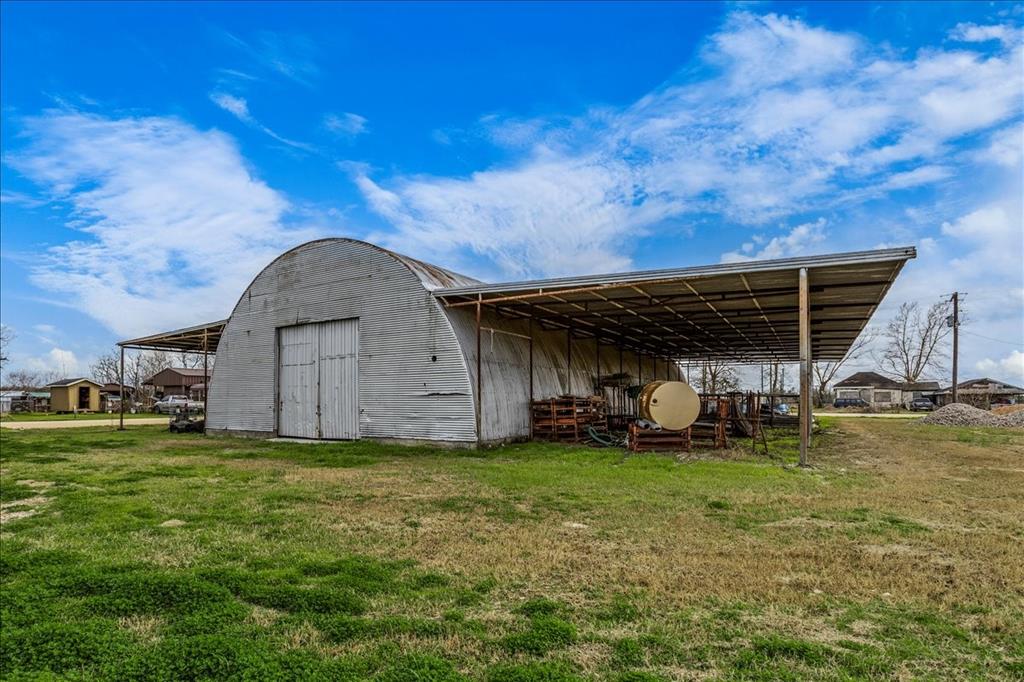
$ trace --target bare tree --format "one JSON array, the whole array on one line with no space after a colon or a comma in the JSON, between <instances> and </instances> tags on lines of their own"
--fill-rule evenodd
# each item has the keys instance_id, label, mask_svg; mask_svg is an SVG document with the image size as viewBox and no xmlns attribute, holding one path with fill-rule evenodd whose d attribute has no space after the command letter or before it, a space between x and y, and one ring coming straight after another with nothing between
<instances>
[{"instance_id":1,"label":"bare tree","mask_svg":"<svg viewBox=\"0 0 1024 682\"><path fill-rule=\"evenodd\" d=\"M62 378L58 372L49 371L45 372L32 371L28 370L16 370L8 372L4 387L10 390L35 390L44 387L49 383Z\"/></svg>"},{"instance_id":2,"label":"bare tree","mask_svg":"<svg viewBox=\"0 0 1024 682\"><path fill-rule=\"evenodd\" d=\"M144 384L148 379L164 369L174 366L195 366L190 354L182 354L159 351L126 351L124 361L124 385L137 401L146 402L152 397L152 389ZM121 380L120 373L120 348L98 357L91 367L92 376L98 381L108 383L117 383Z\"/></svg>"},{"instance_id":3,"label":"bare tree","mask_svg":"<svg viewBox=\"0 0 1024 682\"><path fill-rule=\"evenodd\" d=\"M6 325L0 325L0 384L2 384L2 377L3 371L7 369L9 357L8 353L10 344L13 340L15 335L13 329Z\"/></svg>"},{"instance_id":4,"label":"bare tree","mask_svg":"<svg viewBox=\"0 0 1024 682\"><path fill-rule=\"evenodd\" d=\"M881 333L887 344L881 354L880 364L884 372L901 381L915 383L928 371L941 371L945 357L945 350L941 342L947 338L953 329L946 324L950 311L949 301L935 303L924 312L917 302L903 303Z\"/></svg>"},{"instance_id":5,"label":"bare tree","mask_svg":"<svg viewBox=\"0 0 1024 682\"><path fill-rule=\"evenodd\" d=\"M737 390L739 385L739 377L735 369L731 364L718 360L709 360L702 363L700 375L698 381L698 388L701 393L708 394L724 393Z\"/></svg>"},{"instance_id":6,"label":"bare tree","mask_svg":"<svg viewBox=\"0 0 1024 682\"><path fill-rule=\"evenodd\" d=\"M777 394L787 392L786 383L786 364L779 362L770 362L767 367L767 374L768 382L767 389L769 394Z\"/></svg>"},{"instance_id":7,"label":"bare tree","mask_svg":"<svg viewBox=\"0 0 1024 682\"><path fill-rule=\"evenodd\" d=\"M9 359L8 354L9 345L13 340L15 336L13 329L6 325L0 325L0 365L5 366Z\"/></svg>"},{"instance_id":8,"label":"bare tree","mask_svg":"<svg viewBox=\"0 0 1024 682\"><path fill-rule=\"evenodd\" d=\"M848 362L857 360L865 355L876 338L875 332L869 330L859 336L851 346L841 360L829 362L813 362L812 367L815 380L815 403L819 408L824 404L829 393L829 387L842 367Z\"/></svg>"},{"instance_id":9,"label":"bare tree","mask_svg":"<svg viewBox=\"0 0 1024 682\"><path fill-rule=\"evenodd\" d=\"M90 373L92 378L101 383L118 383L120 379L120 369L119 356L118 351L100 355L90 367Z\"/></svg>"}]
</instances>

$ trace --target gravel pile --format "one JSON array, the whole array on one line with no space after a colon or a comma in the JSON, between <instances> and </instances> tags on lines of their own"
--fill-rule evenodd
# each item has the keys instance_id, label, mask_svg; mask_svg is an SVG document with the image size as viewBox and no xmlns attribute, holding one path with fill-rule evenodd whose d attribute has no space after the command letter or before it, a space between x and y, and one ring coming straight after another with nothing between
<instances>
[{"instance_id":1,"label":"gravel pile","mask_svg":"<svg viewBox=\"0 0 1024 682\"><path fill-rule=\"evenodd\" d=\"M1024 428L1024 411L1016 411L1002 416L1003 425L1012 428Z\"/></svg>"},{"instance_id":2,"label":"gravel pile","mask_svg":"<svg viewBox=\"0 0 1024 682\"><path fill-rule=\"evenodd\" d=\"M1009 426L1007 419L988 411L979 409L972 406L960 403L952 403L941 408L922 418L921 422L929 424L966 427L975 426Z\"/></svg>"}]
</instances>

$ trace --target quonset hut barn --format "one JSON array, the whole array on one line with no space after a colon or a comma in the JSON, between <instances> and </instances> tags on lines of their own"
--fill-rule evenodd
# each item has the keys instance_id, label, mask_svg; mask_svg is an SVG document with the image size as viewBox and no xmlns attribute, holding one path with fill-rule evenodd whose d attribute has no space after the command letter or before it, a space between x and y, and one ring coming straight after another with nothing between
<instances>
[{"instance_id":1,"label":"quonset hut barn","mask_svg":"<svg viewBox=\"0 0 1024 682\"><path fill-rule=\"evenodd\" d=\"M637 382L681 378L680 362L718 358L740 363L801 361L802 392L810 396L810 361L841 358L867 323L914 248L905 248L701 267L494 284L487 284L361 241L337 238L313 241L290 250L268 265L243 293L228 320L121 342L121 347L216 352L208 399L206 428L209 432L319 439L378 439L473 444L529 437L531 398L592 394L602 375L628 374Z\"/></svg>"}]
</instances>

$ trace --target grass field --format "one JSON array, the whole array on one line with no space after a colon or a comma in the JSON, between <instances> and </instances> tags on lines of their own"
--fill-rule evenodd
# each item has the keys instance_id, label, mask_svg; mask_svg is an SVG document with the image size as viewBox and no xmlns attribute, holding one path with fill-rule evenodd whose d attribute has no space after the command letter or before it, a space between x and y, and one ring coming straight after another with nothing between
<instances>
[{"instance_id":1,"label":"grass field","mask_svg":"<svg viewBox=\"0 0 1024 682\"><path fill-rule=\"evenodd\" d=\"M1024 432L933 427L897 420L843 420L817 439L810 471L791 467L795 438L778 438L773 445L782 459L755 458L740 450L715 459L626 456L620 451L527 444L474 453L354 443L312 445L168 434L158 427L2 432L0 668L8 679L274 679L483 680L830 679L1021 679L1024 664Z\"/></svg>"}]
</instances>

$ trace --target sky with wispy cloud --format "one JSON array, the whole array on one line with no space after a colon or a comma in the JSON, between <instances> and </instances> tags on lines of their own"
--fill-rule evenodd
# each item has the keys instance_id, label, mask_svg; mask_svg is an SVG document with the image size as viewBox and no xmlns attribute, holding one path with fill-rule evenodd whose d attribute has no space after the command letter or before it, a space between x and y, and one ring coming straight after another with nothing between
<instances>
[{"instance_id":1,"label":"sky with wispy cloud","mask_svg":"<svg viewBox=\"0 0 1024 682\"><path fill-rule=\"evenodd\" d=\"M1 319L16 332L10 366L81 373L113 340L225 317L253 275L281 251L309 239L333 235L363 238L486 280L704 264L902 245L917 245L919 256L905 271L877 319L881 323L902 300L929 305L954 290L967 291L961 373L1024 382L1024 237L1022 187L1024 140L1024 10L1012 3L686 4L147 4L2 4L2 174Z\"/></svg>"}]
</instances>

